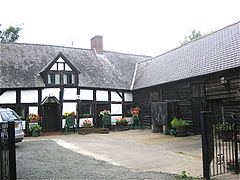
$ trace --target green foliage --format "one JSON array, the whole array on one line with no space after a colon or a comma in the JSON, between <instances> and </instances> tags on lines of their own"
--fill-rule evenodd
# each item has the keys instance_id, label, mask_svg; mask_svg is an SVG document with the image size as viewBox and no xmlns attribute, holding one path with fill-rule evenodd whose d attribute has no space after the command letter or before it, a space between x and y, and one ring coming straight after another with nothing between
<instances>
[{"instance_id":1,"label":"green foliage","mask_svg":"<svg viewBox=\"0 0 240 180\"><path fill-rule=\"evenodd\" d=\"M15 27L11 26L5 30L1 31L0 32L0 41L3 42L16 42L18 40L19 36L19 32L20 32L22 28L18 27Z\"/></svg>"},{"instance_id":2,"label":"green foliage","mask_svg":"<svg viewBox=\"0 0 240 180\"><path fill-rule=\"evenodd\" d=\"M125 124L129 122L128 121L127 119L123 117L124 118L121 118L117 119L116 123L117 125L121 124Z\"/></svg>"},{"instance_id":3,"label":"green foliage","mask_svg":"<svg viewBox=\"0 0 240 180\"><path fill-rule=\"evenodd\" d=\"M189 124L189 123L175 117L174 117L172 121L171 120L171 124L172 128L176 128L188 126Z\"/></svg>"},{"instance_id":4,"label":"green foliage","mask_svg":"<svg viewBox=\"0 0 240 180\"><path fill-rule=\"evenodd\" d=\"M91 115L87 113L82 115L84 119L85 118L89 118Z\"/></svg>"},{"instance_id":5,"label":"green foliage","mask_svg":"<svg viewBox=\"0 0 240 180\"><path fill-rule=\"evenodd\" d=\"M201 32L199 31L195 32L197 31L194 29L189 36L185 36L184 40L181 42L179 43L182 45L186 44L191 41L199 38L203 36Z\"/></svg>"},{"instance_id":6,"label":"green foliage","mask_svg":"<svg viewBox=\"0 0 240 180\"><path fill-rule=\"evenodd\" d=\"M187 171L182 171L181 174L178 174L174 177L179 178L188 178Z\"/></svg>"},{"instance_id":7,"label":"green foliage","mask_svg":"<svg viewBox=\"0 0 240 180\"><path fill-rule=\"evenodd\" d=\"M177 174L175 177L179 179L183 179L196 180L203 180L203 178L199 177L201 178L197 177L193 177L188 175L189 173L186 171L182 171L181 174Z\"/></svg>"},{"instance_id":8,"label":"green foliage","mask_svg":"<svg viewBox=\"0 0 240 180\"><path fill-rule=\"evenodd\" d=\"M215 126L215 129L219 131L231 131L233 129L231 125L227 122L224 122L219 125L220 126Z\"/></svg>"},{"instance_id":9,"label":"green foliage","mask_svg":"<svg viewBox=\"0 0 240 180\"><path fill-rule=\"evenodd\" d=\"M32 132L41 131L42 129L42 127L40 125L36 124L33 125L29 127L31 128L29 128L30 132Z\"/></svg>"}]
</instances>

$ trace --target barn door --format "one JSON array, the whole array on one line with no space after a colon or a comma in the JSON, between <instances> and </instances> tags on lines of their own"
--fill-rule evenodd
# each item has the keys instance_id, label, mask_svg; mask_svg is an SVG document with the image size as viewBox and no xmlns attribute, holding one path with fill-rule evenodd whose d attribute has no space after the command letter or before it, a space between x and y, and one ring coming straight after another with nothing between
<instances>
[{"instance_id":1,"label":"barn door","mask_svg":"<svg viewBox=\"0 0 240 180\"><path fill-rule=\"evenodd\" d=\"M192 113L193 125L195 134L200 134L201 132L201 122L200 118L201 104L201 100L197 98L196 99L192 99Z\"/></svg>"}]
</instances>

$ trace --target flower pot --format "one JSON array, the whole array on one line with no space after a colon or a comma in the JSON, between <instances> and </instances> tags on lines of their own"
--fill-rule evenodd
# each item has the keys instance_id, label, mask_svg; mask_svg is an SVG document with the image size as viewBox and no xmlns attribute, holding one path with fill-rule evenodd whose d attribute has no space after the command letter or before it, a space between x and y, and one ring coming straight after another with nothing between
<instances>
[{"instance_id":1,"label":"flower pot","mask_svg":"<svg viewBox=\"0 0 240 180\"><path fill-rule=\"evenodd\" d=\"M124 122L126 123L117 123L116 126L118 130L122 131L126 130L126 125L127 127L128 122Z\"/></svg>"},{"instance_id":2,"label":"flower pot","mask_svg":"<svg viewBox=\"0 0 240 180\"><path fill-rule=\"evenodd\" d=\"M226 130L228 131L220 131L219 134L219 138L223 140L224 141L231 141L233 138L233 134L231 130Z\"/></svg>"},{"instance_id":3,"label":"flower pot","mask_svg":"<svg viewBox=\"0 0 240 180\"><path fill-rule=\"evenodd\" d=\"M38 137L40 134L40 132L38 131L32 131L32 136L34 137Z\"/></svg>"},{"instance_id":4,"label":"flower pot","mask_svg":"<svg viewBox=\"0 0 240 180\"><path fill-rule=\"evenodd\" d=\"M182 137L190 135L188 133L188 126L181 126L183 127L176 128L175 135L175 136Z\"/></svg>"}]
</instances>

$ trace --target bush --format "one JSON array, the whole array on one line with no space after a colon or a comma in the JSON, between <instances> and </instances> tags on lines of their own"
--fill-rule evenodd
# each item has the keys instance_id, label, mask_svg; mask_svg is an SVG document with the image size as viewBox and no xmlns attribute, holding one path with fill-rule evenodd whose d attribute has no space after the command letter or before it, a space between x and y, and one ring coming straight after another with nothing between
<instances>
[{"instance_id":1,"label":"bush","mask_svg":"<svg viewBox=\"0 0 240 180\"><path fill-rule=\"evenodd\" d=\"M29 132L35 132L33 131L37 132L35 131L41 131L42 129L43 128L39 125L37 124L33 124L35 125L30 126L29 130L31 131Z\"/></svg>"},{"instance_id":2,"label":"bush","mask_svg":"<svg viewBox=\"0 0 240 180\"><path fill-rule=\"evenodd\" d=\"M173 128L178 128L182 127L189 126L189 123L175 117L171 122L172 129Z\"/></svg>"}]
</instances>

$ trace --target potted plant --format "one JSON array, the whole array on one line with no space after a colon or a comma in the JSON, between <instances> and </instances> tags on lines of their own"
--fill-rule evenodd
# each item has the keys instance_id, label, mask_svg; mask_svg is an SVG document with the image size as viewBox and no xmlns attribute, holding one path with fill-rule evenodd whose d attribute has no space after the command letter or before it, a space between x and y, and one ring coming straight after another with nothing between
<instances>
[{"instance_id":1,"label":"potted plant","mask_svg":"<svg viewBox=\"0 0 240 180\"><path fill-rule=\"evenodd\" d=\"M36 124L35 124L31 126L30 127L29 129L32 134L33 137L35 137L39 136L42 129L42 127L40 125Z\"/></svg>"},{"instance_id":2,"label":"potted plant","mask_svg":"<svg viewBox=\"0 0 240 180\"><path fill-rule=\"evenodd\" d=\"M179 119L177 118L175 116L171 122L172 129L173 127L175 130L175 135L178 136L187 136L188 134L188 129L189 123L185 121L181 120L183 119Z\"/></svg>"},{"instance_id":3,"label":"potted plant","mask_svg":"<svg viewBox=\"0 0 240 180\"><path fill-rule=\"evenodd\" d=\"M76 113L74 112L67 112L63 114L63 119L65 119L70 116L74 117L75 119L76 117Z\"/></svg>"},{"instance_id":4,"label":"potted plant","mask_svg":"<svg viewBox=\"0 0 240 180\"><path fill-rule=\"evenodd\" d=\"M223 140L224 141L229 141L233 139L233 137L232 126L227 122L223 122L214 128L216 129L216 130L219 134L219 138Z\"/></svg>"},{"instance_id":5,"label":"potted plant","mask_svg":"<svg viewBox=\"0 0 240 180\"><path fill-rule=\"evenodd\" d=\"M116 123L116 127L117 126L119 130L125 130L128 123L128 120L124 117L122 118L117 119Z\"/></svg>"},{"instance_id":6,"label":"potted plant","mask_svg":"<svg viewBox=\"0 0 240 180\"><path fill-rule=\"evenodd\" d=\"M104 110L100 112L100 116L102 116L102 119L103 127L110 127L111 125L111 112L108 110Z\"/></svg>"},{"instance_id":7,"label":"potted plant","mask_svg":"<svg viewBox=\"0 0 240 180\"><path fill-rule=\"evenodd\" d=\"M138 107L134 107L136 108L131 108L131 112L133 123L133 128L135 129L139 129L141 125L140 123L139 116L140 108Z\"/></svg>"},{"instance_id":8,"label":"potted plant","mask_svg":"<svg viewBox=\"0 0 240 180\"><path fill-rule=\"evenodd\" d=\"M91 127L92 125L90 120L84 120L83 124L82 122L82 127L87 128Z\"/></svg>"}]
</instances>

